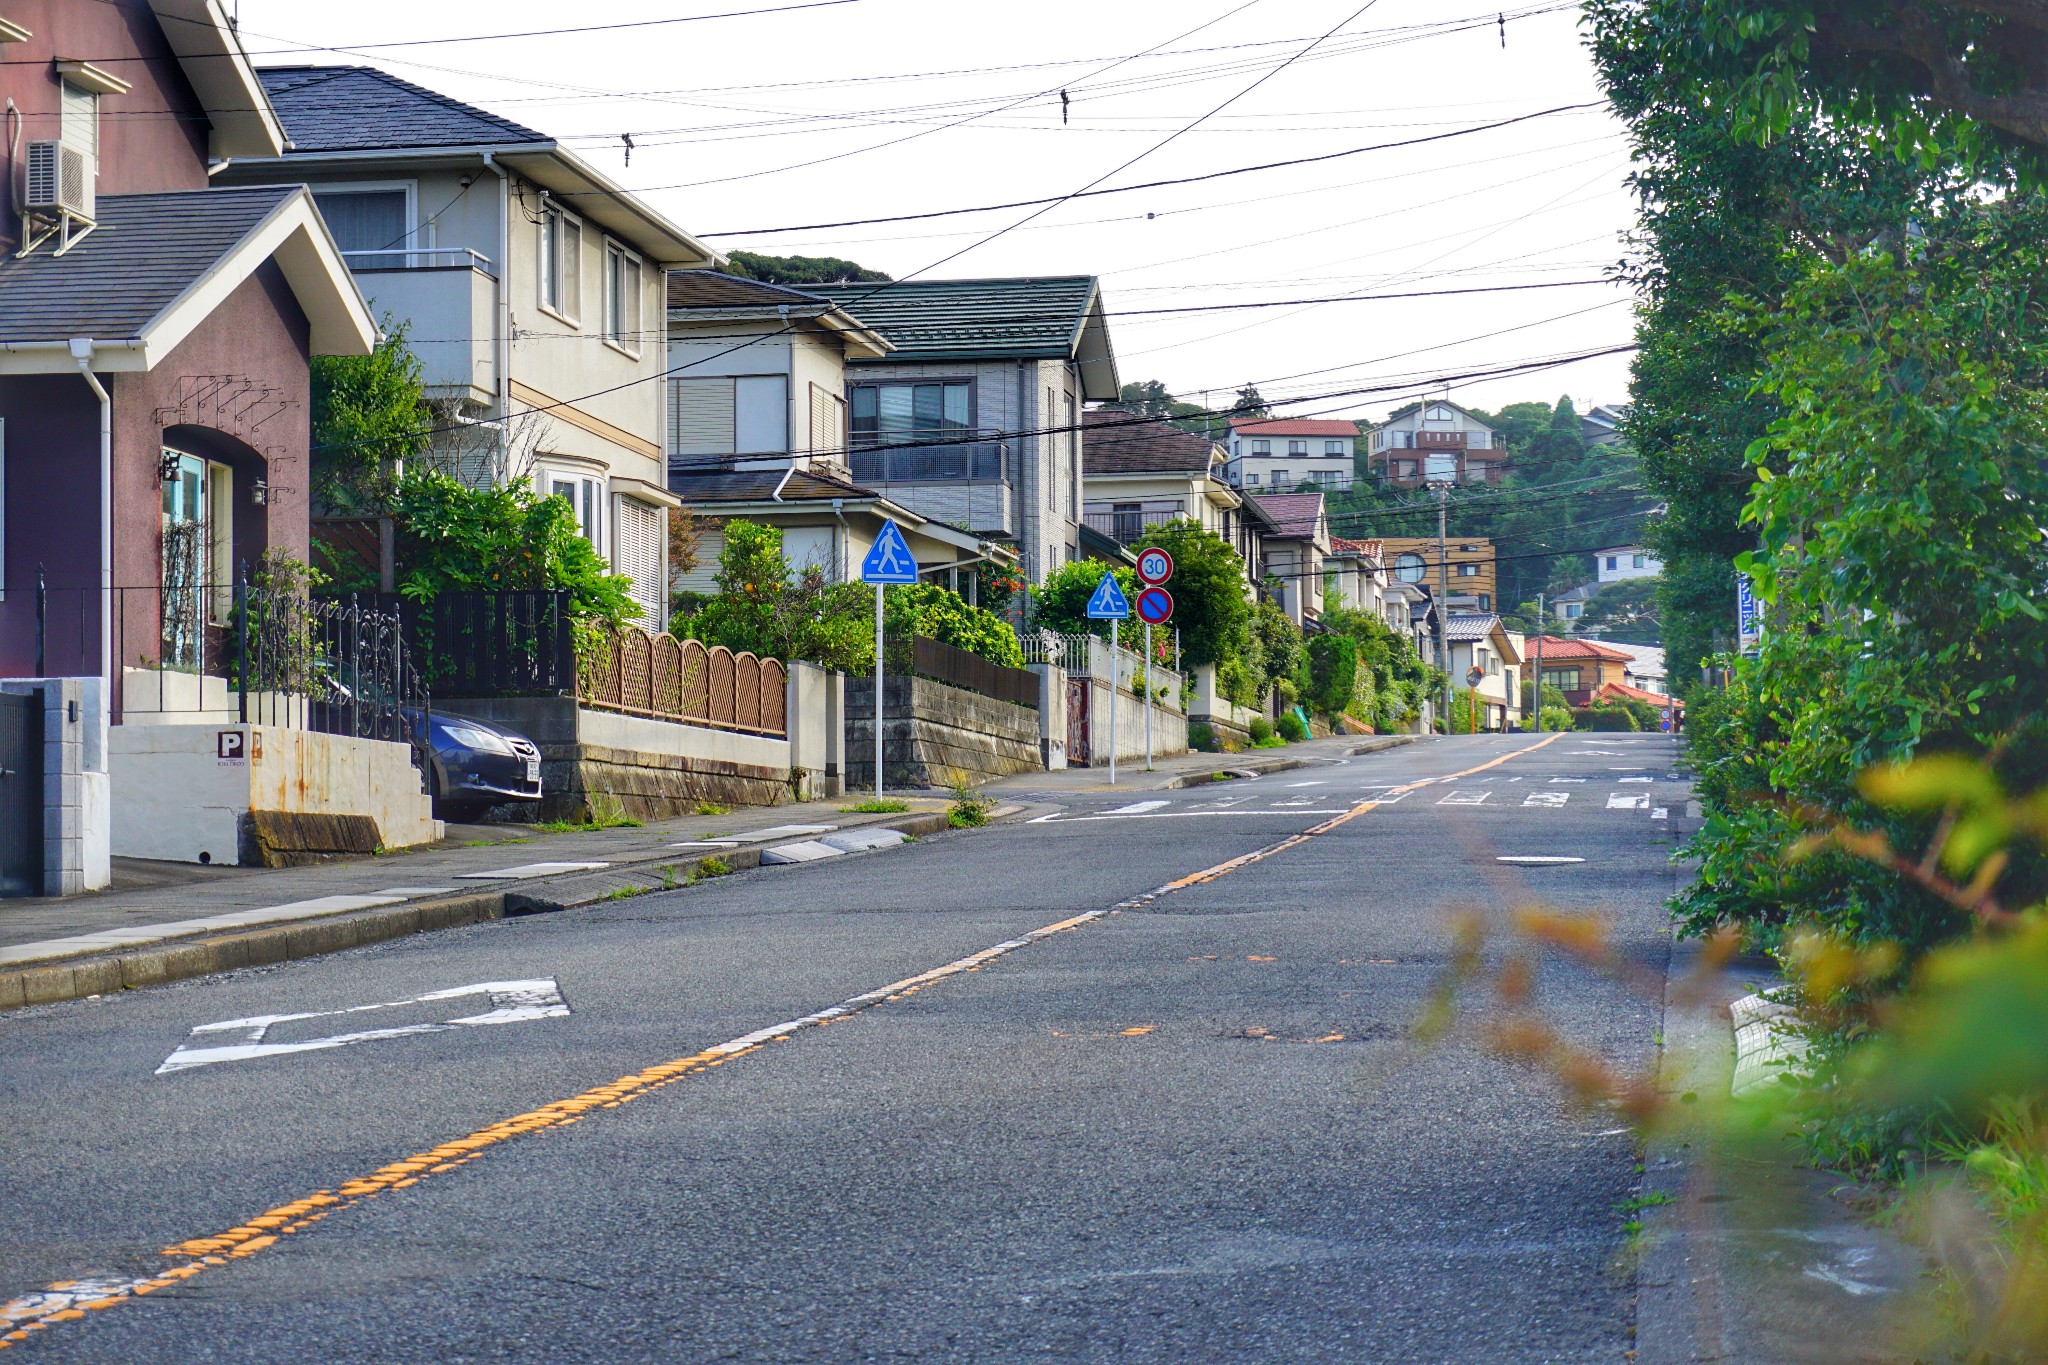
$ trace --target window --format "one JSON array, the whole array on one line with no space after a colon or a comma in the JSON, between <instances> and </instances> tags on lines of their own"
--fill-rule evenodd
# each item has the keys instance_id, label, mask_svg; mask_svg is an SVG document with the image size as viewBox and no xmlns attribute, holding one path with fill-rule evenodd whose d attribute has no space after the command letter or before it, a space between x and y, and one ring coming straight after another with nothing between
<instances>
[{"instance_id":1,"label":"window","mask_svg":"<svg viewBox=\"0 0 2048 1365\"><path fill-rule=\"evenodd\" d=\"M1288 455L1293 456L1307 456L1307 440L1289 440L1288 445Z\"/></svg>"},{"instance_id":2,"label":"window","mask_svg":"<svg viewBox=\"0 0 2048 1365\"><path fill-rule=\"evenodd\" d=\"M1350 443L1340 440L1325 440L1325 455L1335 457L1347 455Z\"/></svg>"},{"instance_id":3,"label":"window","mask_svg":"<svg viewBox=\"0 0 2048 1365\"><path fill-rule=\"evenodd\" d=\"M789 403L787 379L784 375L769 375L734 378L734 435L732 449L735 454L780 454L790 450L788 435Z\"/></svg>"},{"instance_id":4,"label":"window","mask_svg":"<svg viewBox=\"0 0 2048 1365\"><path fill-rule=\"evenodd\" d=\"M1632 557L1632 567L1638 569L1642 569L1646 567L1647 556L1643 554L1637 554Z\"/></svg>"},{"instance_id":5,"label":"window","mask_svg":"<svg viewBox=\"0 0 2048 1365\"><path fill-rule=\"evenodd\" d=\"M845 443L845 399L814 383L810 387L810 448L813 456L835 456L843 451Z\"/></svg>"},{"instance_id":6,"label":"window","mask_svg":"<svg viewBox=\"0 0 2048 1365\"><path fill-rule=\"evenodd\" d=\"M1542 671L1541 680L1544 685L1553 686L1567 692L1580 690L1581 669L1575 667L1569 668L1546 668Z\"/></svg>"},{"instance_id":7,"label":"window","mask_svg":"<svg viewBox=\"0 0 2048 1365\"><path fill-rule=\"evenodd\" d=\"M852 432L855 445L877 445L913 442L945 443L971 436L971 382L965 381L862 384L852 389Z\"/></svg>"},{"instance_id":8,"label":"window","mask_svg":"<svg viewBox=\"0 0 2048 1365\"><path fill-rule=\"evenodd\" d=\"M1315 471L1311 476L1319 486L1327 488L1334 488L1338 486L1340 475L1335 471Z\"/></svg>"},{"instance_id":9,"label":"window","mask_svg":"<svg viewBox=\"0 0 2048 1365\"><path fill-rule=\"evenodd\" d=\"M640 347L642 298L642 265L639 257L615 242L607 242L605 264L605 335L609 342L637 355Z\"/></svg>"},{"instance_id":10,"label":"window","mask_svg":"<svg viewBox=\"0 0 2048 1365\"><path fill-rule=\"evenodd\" d=\"M1618 556L1606 556L1605 568L1610 571L1616 571L1618 564Z\"/></svg>"},{"instance_id":11,"label":"window","mask_svg":"<svg viewBox=\"0 0 2048 1365\"><path fill-rule=\"evenodd\" d=\"M539 256L540 303L542 307L573 324L580 322L582 305L581 284L582 276L581 221L552 203L544 203L541 214Z\"/></svg>"},{"instance_id":12,"label":"window","mask_svg":"<svg viewBox=\"0 0 2048 1365\"><path fill-rule=\"evenodd\" d=\"M1393 443L1396 448L1405 449L1413 449L1415 444L1415 432L1406 430L1393 433L1394 439Z\"/></svg>"},{"instance_id":13,"label":"window","mask_svg":"<svg viewBox=\"0 0 2048 1365\"><path fill-rule=\"evenodd\" d=\"M1491 612L1491 599L1490 594L1482 593L1477 595L1481 611L1486 612Z\"/></svg>"},{"instance_id":14,"label":"window","mask_svg":"<svg viewBox=\"0 0 2048 1365\"><path fill-rule=\"evenodd\" d=\"M97 150L98 93L66 78L60 81L60 141L66 146L96 160Z\"/></svg>"},{"instance_id":15,"label":"window","mask_svg":"<svg viewBox=\"0 0 2048 1365\"><path fill-rule=\"evenodd\" d=\"M643 610L638 622L650 631L660 632L666 628L668 590L664 581L666 572L668 519L667 508L621 496L616 503L614 570L632 579L630 594Z\"/></svg>"},{"instance_id":16,"label":"window","mask_svg":"<svg viewBox=\"0 0 2048 1365\"><path fill-rule=\"evenodd\" d=\"M1427 571L1426 563L1420 555L1410 552L1399 555L1395 561L1395 575L1401 582L1416 583L1423 581Z\"/></svg>"},{"instance_id":17,"label":"window","mask_svg":"<svg viewBox=\"0 0 2048 1365\"><path fill-rule=\"evenodd\" d=\"M575 474L544 471L548 494L566 499L575 513L579 534L603 554L599 480Z\"/></svg>"},{"instance_id":18,"label":"window","mask_svg":"<svg viewBox=\"0 0 2048 1365\"><path fill-rule=\"evenodd\" d=\"M1457 566L1457 572L1460 577L1475 577L1480 575L1480 565L1471 563L1462 563Z\"/></svg>"},{"instance_id":19,"label":"window","mask_svg":"<svg viewBox=\"0 0 2048 1365\"><path fill-rule=\"evenodd\" d=\"M1266 456L1271 454L1271 441L1267 439L1255 439L1252 443L1252 454L1260 456Z\"/></svg>"},{"instance_id":20,"label":"window","mask_svg":"<svg viewBox=\"0 0 2048 1365\"><path fill-rule=\"evenodd\" d=\"M1261 480L1260 474L1254 471L1248 471L1245 475L1245 484L1249 487L1256 487L1260 486Z\"/></svg>"},{"instance_id":21,"label":"window","mask_svg":"<svg viewBox=\"0 0 2048 1365\"><path fill-rule=\"evenodd\" d=\"M1394 464L1396 477L1414 477L1417 473L1417 462L1413 460L1395 460Z\"/></svg>"},{"instance_id":22,"label":"window","mask_svg":"<svg viewBox=\"0 0 2048 1365\"><path fill-rule=\"evenodd\" d=\"M1284 468L1277 468L1272 471L1272 485L1277 488L1287 487L1289 471Z\"/></svg>"},{"instance_id":23,"label":"window","mask_svg":"<svg viewBox=\"0 0 2048 1365\"><path fill-rule=\"evenodd\" d=\"M314 195L316 205L351 269L398 268L405 262L401 249L410 235L407 189L401 188L367 190L320 191Z\"/></svg>"},{"instance_id":24,"label":"window","mask_svg":"<svg viewBox=\"0 0 2048 1365\"><path fill-rule=\"evenodd\" d=\"M1432 405L1425 414L1425 421L1435 423L1449 423L1455 421L1455 412L1447 406L1439 405Z\"/></svg>"},{"instance_id":25,"label":"window","mask_svg":"<svg viewBox=\"0 0 2048 1365\"><path fill-rule=\"evenodd\" d=\"M1581 603L1567 603L1562 605L1561 610L1562 617L1567 620L1577 620L1583 608Z\"/></svg>"}]
</instances>

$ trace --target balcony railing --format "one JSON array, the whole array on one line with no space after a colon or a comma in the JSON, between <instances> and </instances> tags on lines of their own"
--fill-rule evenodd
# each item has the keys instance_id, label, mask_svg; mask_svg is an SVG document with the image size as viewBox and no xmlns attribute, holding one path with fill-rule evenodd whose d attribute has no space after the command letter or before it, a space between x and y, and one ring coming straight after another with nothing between
<instances>
[{"instance_id":1,"label":"balcony railing","mask_svg":"<svg viewBox=\"0 0 2048 1365\"><path fill-rule=\"evenodd\" d=\"M491 260L479 252L463 247L369 249L342 252L344 261L352 271L380 271L471 268L488 275L493 273Z\"/></svg>"},{"instance_id":2,"label":"balcony railing","mask_svg":"<svg viewBox=\"0 0 2048 1365\"><path fill-rule=\"evenodd\" d=\"M998 441L971 441L939 445L921 445L869 450L854 449L849 456L852 478L857 483L1012 483L1013 467L1008 444Z\"/></svg>"},{"instance_id":3,"label":"balcony railing","mask_svg":"<svg viewBox=\"0 0 2048 1365\"><path fill-rule=\"evenodd\" d=\"M1167 510L1113 511L1084 511L1083 521L1088 528L1113 539L1120 545L1130 544L1142 538L1152 529L1186 517L1185 509Z\"/></svg>"}]
</instances>

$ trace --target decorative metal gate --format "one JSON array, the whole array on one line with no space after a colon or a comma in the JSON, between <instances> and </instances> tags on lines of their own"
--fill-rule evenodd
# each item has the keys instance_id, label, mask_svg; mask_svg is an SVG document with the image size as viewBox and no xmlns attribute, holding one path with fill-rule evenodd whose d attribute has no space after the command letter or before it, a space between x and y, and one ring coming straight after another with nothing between
<instances>
[{"instance_id":1,"label":"decorative metal gate","mask_svg":"<svg viewBox=\"0 0 2048 1365\"><path fill-rule=\"evenodd\" d=\"M43 893L42 697L0 694L0 897L38 896Z\"/></svg>"},{"instance_id":2,"label":"decorative metal gate","mask_svg":"<svg viewBox=\"0 0 2048 1365\"><path fill-rule=\"evenodd\" d=\"M1092 692L1092 680L1086 676L1070 676L1066 682L1066 712L1067 724L1066 763L1073 767L1091 766L1089 740L1090 729L1089 714L1089 703Z\"/></svg>"}]
</instances>

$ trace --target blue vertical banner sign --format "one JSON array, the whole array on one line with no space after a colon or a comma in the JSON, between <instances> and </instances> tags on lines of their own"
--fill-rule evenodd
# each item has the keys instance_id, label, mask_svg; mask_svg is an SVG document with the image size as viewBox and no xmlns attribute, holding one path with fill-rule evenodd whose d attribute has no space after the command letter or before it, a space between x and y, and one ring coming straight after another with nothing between
<instances>
[{"instance_id":1,"label":"blue vertical banner sign","mask_svg":"<svg viewBox=\"0 0 2048 1365\"><path fill-rule=\"evenodd\" d=\"M1753 652L1760 646L1762 633L1761 617L1750 580L1746 574L1738 574L1737 584L1738 652L1746 654Z\"/></svg>"}]
</instances>

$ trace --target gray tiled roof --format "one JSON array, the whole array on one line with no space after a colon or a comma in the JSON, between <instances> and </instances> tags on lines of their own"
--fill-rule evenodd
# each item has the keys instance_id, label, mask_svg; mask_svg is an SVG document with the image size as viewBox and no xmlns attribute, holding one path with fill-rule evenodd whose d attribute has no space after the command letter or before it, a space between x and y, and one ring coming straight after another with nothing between
<instances>
[{"instance_id":1,"label":"gray tiled roof","mask_svg":"<svg viewBox=\"0 0 2048 1365\"><path fill-rule=\"evenodd\" d=\"M49 342L84 336L107 341L133 339L288 199L304 191L296 185L100 197L97 202L98 227L59 258L49 244L27 257L0 256L0 343Z\"/></svg>"},{"instance_id":2,"label":"gray tiled roof","mask_svg":"<svg viewBox=\"0 0 2048 1365\"><path fill-rule=\"evenodd\" d=\"M710 270L672 271L668 274L667 305L671 308L771 308L783 305L821 309L834 306L817 295L781 285L757 281Z\"/></svg>"},{"instance_id":3,"label":"gray tiled roof","mask_svg":"<svg viewBox=\"0 0 2048 1365\"><path fill-rule=\"evenodd\" d=\"M669 489L690 506L723 502L765 502L773 500L779 487L783 502L879 497L872 490L826 475L803 471L788 473L781 469L707 472L672 471Z\"/></svg>"},{"instance_id":4,"label":"gray tiled roof","mask_svg":"<svg viewBox=\"0 0 2048 1365\"><path fill-rule=\"evenodd\" d=\"M1181 430L1162 421L1140 419L1121 409L1100 409L1084 413L1083 461L1085 473L1176 473L1207 474L1217 461L1217 444L1207 438Z\"/></svg>"},{"instance_id":5,"label":"gray tiled roof","mask_svg":"<svg viewBox=\"0 0 2048 1365\"><path fill-rule=\"evenodd\" d=\"M1093 276L1068 276L808 285L805 292L832 301L895 345L888 363L943 359L1073 358L1097 285Z\"/></svg>"},{"instance_id":6,"label":"gray tiled roof","mask_svg":"<svg viewBox=\"0 0 2048 1365\"><path fill-rule=\"evenodd\" d=\"M1453 642L1483 641L1488 638L1499 623L1499 617L1495 615L1452 614L1447 617L1445 628L1446 638Z\"/></svg>"},{"instance_id":7,"label":"gray tiled roof","mask_svg":"<svg viewBox=\"0 0 2048 1365\"><path fill-rule=\"evenodd\" d=\"M552 141L545 134L372 68L347 66L268 67L257 71L295 153L405 148L498 145Z\"/></svg>"},{"instance_id":8,"label":"gray tiled roof","mask_svg":"<svg viewBox=\"0 0 2048 1365\"><path fill-rule=\"evenodd\" d=\"M1320 529L1324 502L1323 493L1260 494L1255 500L1277 525L1279 538L1310 538Z\"/></svg>"}]
</instances>

